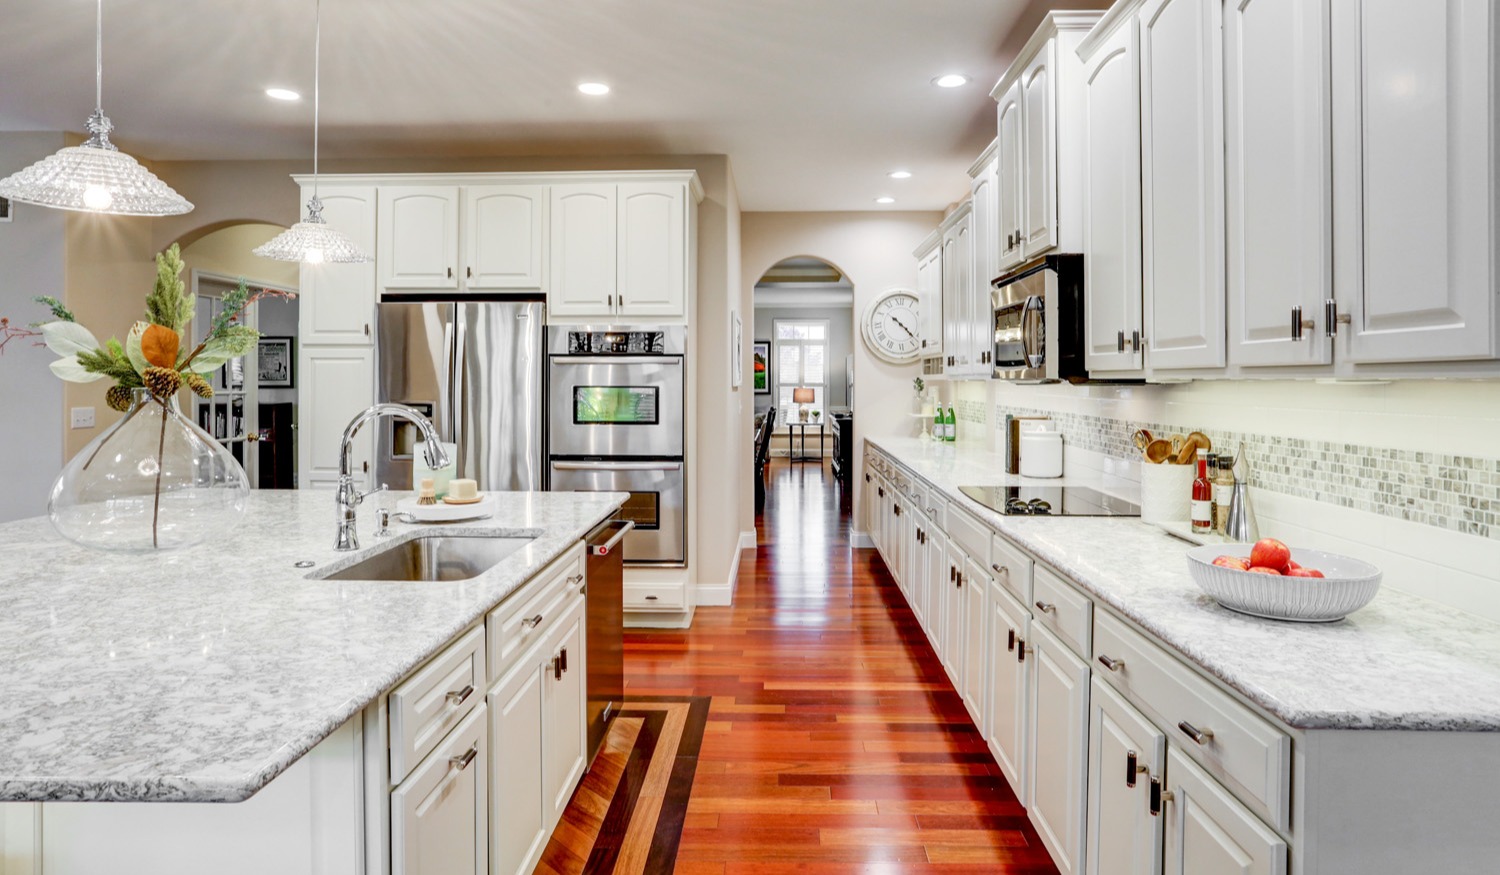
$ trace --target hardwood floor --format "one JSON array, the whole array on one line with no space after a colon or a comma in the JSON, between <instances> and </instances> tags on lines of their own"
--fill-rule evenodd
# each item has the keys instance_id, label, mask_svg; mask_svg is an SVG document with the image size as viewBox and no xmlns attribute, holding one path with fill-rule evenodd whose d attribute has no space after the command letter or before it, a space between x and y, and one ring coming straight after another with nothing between
<instances>
[{"instance_id":1,"label":"hardwood floor","mask_svg":"<svg viewBox=\"0 0 1500 875\"><path fill-rule=\"evenodd\" d=\"M762 873L865 873L990 872L1042 875L1055 869L875 550L850 549L848 503L825 466L774 461L766 508L758 523L760 547L743 555L734 607L699 609L691 630L626 632L627 698L709 696L711 700L673 871L687 875L758 875ZM544 871L611 871L554 865ZM585 847L573 851L574 860L591 858Z\"/></svg>"}]
</instances>

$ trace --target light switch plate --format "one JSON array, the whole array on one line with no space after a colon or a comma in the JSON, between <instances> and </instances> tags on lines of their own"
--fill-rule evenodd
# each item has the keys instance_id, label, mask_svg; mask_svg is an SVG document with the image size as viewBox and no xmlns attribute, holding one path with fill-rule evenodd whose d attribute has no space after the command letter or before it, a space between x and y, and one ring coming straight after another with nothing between
<instances>
[{"instance_id":1,"label":"light switch plate","mask_svg":"<svg viewBox=\"0 0 1500 875\"><path fill-rule=\"evenodd\" d=\"M77 407L71 408L71 428L76 429L95 428L95 408L91 406L89 407Z\"/></svg>"}]
</instances>

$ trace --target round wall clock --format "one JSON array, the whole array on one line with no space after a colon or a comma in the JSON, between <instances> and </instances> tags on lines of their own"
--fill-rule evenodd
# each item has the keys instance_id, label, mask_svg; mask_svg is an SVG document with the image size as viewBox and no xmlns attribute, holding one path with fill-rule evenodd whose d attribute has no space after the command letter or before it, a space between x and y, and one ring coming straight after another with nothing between
<instances>
[{"instance_id":1,"label":"round wall clock","mask_svg":"<svg viewBox=\"0 0 1500 875\"><path fill-rule=\"evenodd\" d=\"M919 299L914 291L898 288L884 292L871 301L864 313L861 326L865 343L876 356L888 362L899 364L909 363L917 359L921 348L919 317Z\"/></svg>"}]
</instances>

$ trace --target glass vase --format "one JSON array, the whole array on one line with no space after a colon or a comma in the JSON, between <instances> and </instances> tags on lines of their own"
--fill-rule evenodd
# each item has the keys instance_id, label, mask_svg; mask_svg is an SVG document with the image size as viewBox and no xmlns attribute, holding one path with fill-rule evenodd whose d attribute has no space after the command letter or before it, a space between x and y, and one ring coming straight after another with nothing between
<instances>
[{"instance_id":1,"label":"glass vase","mask_svg":"<svg viewBox=\"0 0 1500 875\"><path fill-rule=\"evenodd\" d=\"M80 545L108 551L145 552L186 548L216 537L228 537L242 520L249 491L248 477L229 451L181 413L176 396L160 399L145 389L135 389L130 408L121 420L73 457L54 484L48 506L50 520L61 535Z\"/></svg>"}]
</instances>

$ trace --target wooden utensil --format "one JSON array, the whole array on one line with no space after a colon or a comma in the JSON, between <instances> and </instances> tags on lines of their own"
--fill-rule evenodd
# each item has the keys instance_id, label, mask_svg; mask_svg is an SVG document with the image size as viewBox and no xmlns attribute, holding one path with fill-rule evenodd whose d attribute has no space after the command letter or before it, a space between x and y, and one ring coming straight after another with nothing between
<instances>
[{"instance_id":1,"label":"wooden utensil","mask_svg":"<svg viewBox=\"0 0 1500 875\"><path fill-rule=\"evenodd\" d=\"M1143 453L1154 438L1153 434L1147 429L1142 428L1135 431L1132 437L1134 445L1137 449Z\"/></svg>"},{"instance_id":2,"label":"wooden utensil","mask_svg":"<svg viewBox=\"0 0 1500 875\"><path fill-rule=\"evenodd\" d=\"M1163 464L1173 457L1172 445L1169 441L1161 439L1154 439L1145 447L1144 454L1146 461L1155 464Z\"/></svg>"},{"instance_id":3,"label":"wooden utensil","mask_svg":"<svg viewBox=\"0 0 1500 875\"><path fill-rule=\"evenodd\" d=\"M1187 436L1178 450L1174 460L1176 464L1193 464L1196 460L1197 452L1200 448L1205 451L1211 450L1212 446L1209 438L1201 432L1194 431Z\"/></svg>"}]
</instances>

